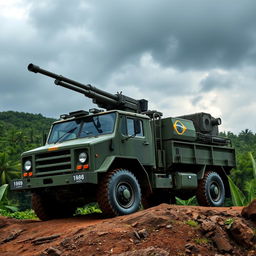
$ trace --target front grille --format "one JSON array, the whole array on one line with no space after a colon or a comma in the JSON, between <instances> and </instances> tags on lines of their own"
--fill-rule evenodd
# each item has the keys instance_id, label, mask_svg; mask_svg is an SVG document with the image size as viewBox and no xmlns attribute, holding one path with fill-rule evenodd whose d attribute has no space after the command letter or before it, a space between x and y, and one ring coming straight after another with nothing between
<instances>
[{"instance_id":1,"label":"front grille","mask_svg":"<svg viewBox=\"0 0 256 256\"><path fill-rule=\"evenodd\" d=\"M59 172L64 173L71 170L71 155L70 150L61 150L63 151L49 152L39 154L35 156L35 169L37 173L54 173Z\"/></svg>"}]
</instances>

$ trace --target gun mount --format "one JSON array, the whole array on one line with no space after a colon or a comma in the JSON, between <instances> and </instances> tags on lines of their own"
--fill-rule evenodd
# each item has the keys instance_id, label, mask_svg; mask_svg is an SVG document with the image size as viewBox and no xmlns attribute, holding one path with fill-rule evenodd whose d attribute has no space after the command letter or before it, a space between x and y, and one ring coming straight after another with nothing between
<instances>
[{"instance_id":1,"label":"gun mount","mask_svg":"<svg viewBox=\"0 0 256 256\"><path fill-rule=\"evenodd\" d=\"M138 113L146 112L148 109L148 101L144 99L137 100L130 97L126 96L121 93L113 94L107 92L99 89L95 87L90 84L83 84L79 82L70 79L61 75L56 74L41 68L38 66L31 63L28 66L28 70L35 73L40 73L47 76L55 79L55 84L77 92L82 94L89 98L93 99L93 103L97 104L101 108L108 110L112 110L114 109L128 111Z\"/></svg>"}]
</instances>

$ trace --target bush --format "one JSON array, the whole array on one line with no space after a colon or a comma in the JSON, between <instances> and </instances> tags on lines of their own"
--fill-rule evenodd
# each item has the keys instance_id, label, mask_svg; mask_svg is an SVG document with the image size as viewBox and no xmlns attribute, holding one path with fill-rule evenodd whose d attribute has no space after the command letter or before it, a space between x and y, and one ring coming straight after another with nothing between
<instances>
[{"instance_id":1,"label":"bush","mask_svg":"<svg viewBox=\"0 0 256 256\"><path fill-rule=\"evenodd\" d=\"M38 219L38 218L35 214L33 210L28 210L20 212L18 211L13 213L9 211L4 209L0 209L0 215L13 218L18 219Z\"/></svg>"},{"instance_id":2,"label":"bush","mask_svg":"<svg viewBox=\"0 0 256 256\"><path fill-rule=\"evenodd\" d=\"M77 208L75 215L75 216L80 215L84 215L96 213L102 213L102 212L99 207L97 203L91 203L84 206L85 207Z\"/></svg>"}]
</instances>

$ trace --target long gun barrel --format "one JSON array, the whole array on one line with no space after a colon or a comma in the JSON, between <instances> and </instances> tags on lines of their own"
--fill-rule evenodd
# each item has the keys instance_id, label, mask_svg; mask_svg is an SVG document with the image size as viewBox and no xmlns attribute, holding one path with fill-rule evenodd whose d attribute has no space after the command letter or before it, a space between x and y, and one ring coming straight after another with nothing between
<instances>
[{"instance_id":1,"label":"long gun barrel","mask_svg":"<svg viewBox=\"0 0 256 256\"><path fill-rule=\"evenodd\" d=\"M138 100L131 98L120 93L114 94L109 93L99 89L89 84L83 84L60 75L51 72L41 68L38 66L31 63L28 66L28 70L35 73L40 73L55 79L55 84L80 93L85 95L87 97L93 99L93 103L97 104L100 107L104 108L108 110L116 109L128 111L135 112L139 113L147 111L147 100L144 99Z\"/></svg>"}]
</instances>

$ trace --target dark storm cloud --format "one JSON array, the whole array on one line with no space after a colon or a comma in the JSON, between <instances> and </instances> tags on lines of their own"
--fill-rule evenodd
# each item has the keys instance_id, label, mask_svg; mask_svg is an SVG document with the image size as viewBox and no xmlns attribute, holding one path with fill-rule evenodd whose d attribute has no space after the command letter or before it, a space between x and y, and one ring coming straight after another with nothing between
<instances>
[{"instance_id":1,"label":"dark storm cloud","mask_svg":"<svg viewBox=\"0 0 256 256\"><path fill-rule=\"evenodd\" d=\"M102 79L114 70L125 63L134 60L144 52L150 52L157 61L165 66L171 66L180 69L204 69L218 67L231 68L239 66L248 61L255 61L252 56L255 49L256 14L256 3L252 1L210 1L139 1L96 1L88 3L84 1L76 1L76 3L64 1L41 1L41 4L34 3L30 11L30 19L32 24L37 31L37 35L47 48L54 49L50 58L54 58L53 61L61 61L68 48L68 60L73 64L77 60L77 67L86 74L91 74L95 80L99 72ZM79 30L84 36L76 37L75 33ZM73 36L67 33L72 30L76 31ZM90 33L92 38L87 38ZM40 46L40 50L45 47Z\"/></svg>"},{"instance_id":2,"label":"dark storm cloud","mask_svg":"<svg viewBox=\"0 0 256 256\"><path fill-rule=\"evenodd\" d=\"M212 2L206 1L159 1L155 2L149 1L142 1L138 2L130 1L125 3L118 1L109 1L102 4L98 5L94 12L94 17L93 30L105 44L106 48L111 50L112 60L115 58L117 62L141 53L146 51L151 52L154 58L165 66L174 66L180 69L203 69L215 67L221 67L230 68L238 66L247 61L248 55L255 46L256 16L256 3L252 1L216 1Z\"/></svg>"},{"instance_id":3,"label":"dark storm cloud","mask_svg":"<svg viewBox=\"0 0 256 256\"><path fill-rule=\"evenodd\" d=\"M24 5L29 6L26 19L17 20L0 15L0 68L1 72L0 81L0 111L10 109L40 113L50 116L56 116L60 113L91 106L91 101L82 96L54 86L51 79L27 72L26 67L31 61L42 67L85 83L90 83L114 93L123 88L134 94L133 97L145 97L152 92L157 94L159 98L193 94L191 102L194 106L200 99L196 92L207 93L217 88L235 88L236 81L227 74L217 71L222 69L232 72L248 66L254 67L256 58L256 2L252 0L228 0L224 1L184 0L165 0L153 1L149 0L131 1L110 0L106 1L79 1L58 0L54 1L46 0L36 1L24 0ZM151 60L142 66L141 61L146 56L150 56ZM247 75L252 76L253 72L253 67ZM201 81L196 76L204 77ZM209 75L203 76L203 71Z\"/></svg>"}]
</instances>

